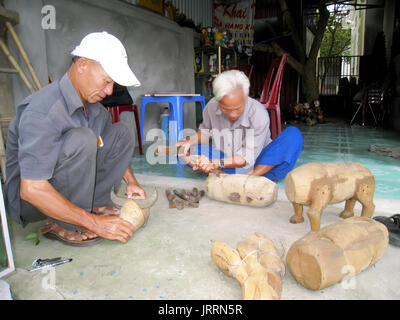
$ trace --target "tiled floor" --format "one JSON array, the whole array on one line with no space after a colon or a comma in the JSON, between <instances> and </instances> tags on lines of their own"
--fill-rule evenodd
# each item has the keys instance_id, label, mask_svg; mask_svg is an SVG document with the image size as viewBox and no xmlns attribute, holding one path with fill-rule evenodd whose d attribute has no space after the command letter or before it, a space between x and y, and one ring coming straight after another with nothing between
<instances>
[{"instance_id":1,"label":"tiled floor","mask_svg":"<svg viewBox=\"0 0 400 320\"><path fill-rule=\"evenodd\" d=\"M400 160L370 152L368 149L370 145L384 146L389 147L400 147L400 133L379 128L377 129L355 125L351 127L345 122L329 120L326 124L322 124L310 127L303 125L297 125L303 134L304 142L303 150L295 167L310 162L326 162L330 161L335 162L360 162L369 168L374 175L376 180L376 186L375 197L379 198L400 199ZM186 166L177 164L149 164L146 160L146 156L140 156L137 147L131 164L136 173L164 176L183 177L195 179L205 179L206 175L200 172L195 172ZM284 187L284 180L277 183L280 187Z\"/></svg>"},{"instance_id":2,"label":"tiled floor","mask_svg":"<svg viewBox=\"0 0 400 320\"><path fill-rule=\"evenodd\" d=\"M107 240L95 246L76 248L40 236L40 244L36 247L32 241L24 240L26 236L38 230L44 221L29 224L24 228L16 222L10 220L10 234L17 271L4 279L10 284L15 299L28 300L53 300L57 299L102 300L118 299L135 300L237 300L242 299L242 292L236 280L225 276L210 258L210 254L213 241L219 240L233 247L246 236L254 232L261 232L274 241L283 259L293 243L310 231L309 219L305 218L304 224L290 224L289 219L293 213L293 207L282 192L278 192L277 202L266 208L242 206L216 201L208 197L202 199L199 208L188 207L183 210L169 209L164 190L172 188L203 188L205 175L184 166L161 164L150 165L137 149L131 163L141 186L157 187L158 199L152 208L150 216L146 226L135 231L134 237L125 244ZM366 128L327 124L314 127L300 127L305 139L304 148L297 165L312 161L361 161L375 173L378 185L376 197L400 198L395 182L399 181L399 161L367 152L371 143L395 147L400 137L394 133ZM399 248L390 245L386 254L381 260L355 277L347 278L341 283L322 290L306 290L295 281L288 268L283 278L282 300L387 300L400 298L400 276L392 270L400 269ZM34 272L27 271L35 259L60 256L72 258L72 262L55 268ZM374 199L376 214L388 216L399 211L400 200ZM339 214L343 209L343 203L329 205L324 211L321 221L321 227L341 221ZM362 206L356 203L355 216L359 215Z\"/></svg>"},{"instance_id":3,"label":"tiled floor","mask_svg":"<svg viewBox=\"0 0 400 320\"><path fill-rule=\"evenodd\" d=\"M304 143L303 151L298 160L296 166L313 161L318 161L325 162L329 161L340 162L360 162L370 169L376 180L376 186L375 197L380 198L400 199L400 159L395 159L390 157L384 156L368 151L370 145L390 147L400 147L400 134L396 132L380 129L376 129L354 125L351 127L345 124L333 125L335 124L327 124L310 127L304 126L299 127L303 133Z\"/></svg>"}]
</instances>

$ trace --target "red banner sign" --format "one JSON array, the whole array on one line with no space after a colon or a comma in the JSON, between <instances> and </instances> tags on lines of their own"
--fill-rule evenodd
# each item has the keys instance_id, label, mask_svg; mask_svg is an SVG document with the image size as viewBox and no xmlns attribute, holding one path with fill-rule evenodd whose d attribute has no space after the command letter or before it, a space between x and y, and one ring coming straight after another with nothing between
<instances>
[{"instance_id":1,"label":"red banner sign","mask_svg":"<svg viewBox=\"0 0 400 320\"><path fill-rule=\"evenodd\" d=\"M243 0L233 4L224 4L217 0L214 0L214 26L221 30L226 30L230 32L232 37L234 38L244 46L253 46L254 24L255 4L256 0Z\"/></svg>"}]
</instances>

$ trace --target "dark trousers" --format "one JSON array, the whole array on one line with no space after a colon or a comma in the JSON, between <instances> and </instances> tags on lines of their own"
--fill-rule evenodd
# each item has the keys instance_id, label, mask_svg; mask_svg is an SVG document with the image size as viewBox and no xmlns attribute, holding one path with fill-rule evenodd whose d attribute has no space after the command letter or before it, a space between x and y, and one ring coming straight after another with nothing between
<instances>
[{"instance_id":1,"label":"dark trousers","mask_svg":"<svg viewBox=\"0 0 400 320\"><path fill-rule=\"evenodd\" d=\"M123 122L119 122L106 127L101 136L103 140L104 146L98 148L98 139L91 129L84 127L72 129L63 135L63 142L53 176L48 182L61 194L71 202L86 211L91 212L93 208L113 205L110 196L112 188L118 190L123 176L133 155L134 143L133 131ZM21 199L21 220L25 223L33 222L50 218L25 201ZM69 230L80 230L80 227L52 219L50 219L62 227Z\"/></svg>"}]
</instances>

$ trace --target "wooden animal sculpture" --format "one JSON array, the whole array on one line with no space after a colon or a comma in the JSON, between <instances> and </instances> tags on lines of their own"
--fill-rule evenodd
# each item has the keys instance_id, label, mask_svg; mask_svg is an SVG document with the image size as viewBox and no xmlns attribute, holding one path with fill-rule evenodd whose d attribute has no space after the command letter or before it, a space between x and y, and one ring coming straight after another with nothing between
<instances>
[{"instance_id":1,"label":"wooden animal sculpture","mask_svg":"<svg viewBox=\"0 0 400 320\"><path fill-rule=\"evenodd\" d=\"M311 231L315 232L320 229L320 220L321 212L327 205L346 201L344 210L339 216L343 218L348 218L354 216L353 210L357 200L362 204L362 211L361 216L371 218L375 208L373 201L373 197L375 189L375 179L371 172L363 165L359 163L340 163L330 162L326 163L318 162L313 162L302 165L291 171L285 178L285 190L287 198L293 205L295 214L290 219L290 223L300 223L304 221L303 214L303 205L309 206L308 215L311 226Z\"/></svg>"},{"instance_id":2,"label":"wooden animal sculpture","mask_svg":"<svg viewBox=\"0 0 400 320\"><path fill-rule=\"evenodd\" d=\"M309 233L304 237L296 241L289 250L286 259L287 265L291 273L298 283L310 290L320 290L327 287L342 281L345 277L354 276L376 263L387 251L389 238L388 231L384 225L372 219L364 217L352 217L339 222L329 225L316 232Z\"/></svg>"}]
</instances>

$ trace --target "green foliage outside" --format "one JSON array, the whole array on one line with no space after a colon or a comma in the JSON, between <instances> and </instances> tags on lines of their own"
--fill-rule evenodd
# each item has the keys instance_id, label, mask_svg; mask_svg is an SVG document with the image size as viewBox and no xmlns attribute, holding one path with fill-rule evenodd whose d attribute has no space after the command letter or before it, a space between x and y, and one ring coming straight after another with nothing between
<instances>
[{"instance_id":1,"label":"green foliage outside","mask_svg":"<svg viewBox=\"0 0 400 320\"><path fill-rule=\"evenodd\" d=\"M321 44L320 51L320 56L323 57L342 56L346 56L350 55L351 41L350 13L344 5L336 5L328 7L330 15L324 36Z\"/></svg>"}]
</instances>

